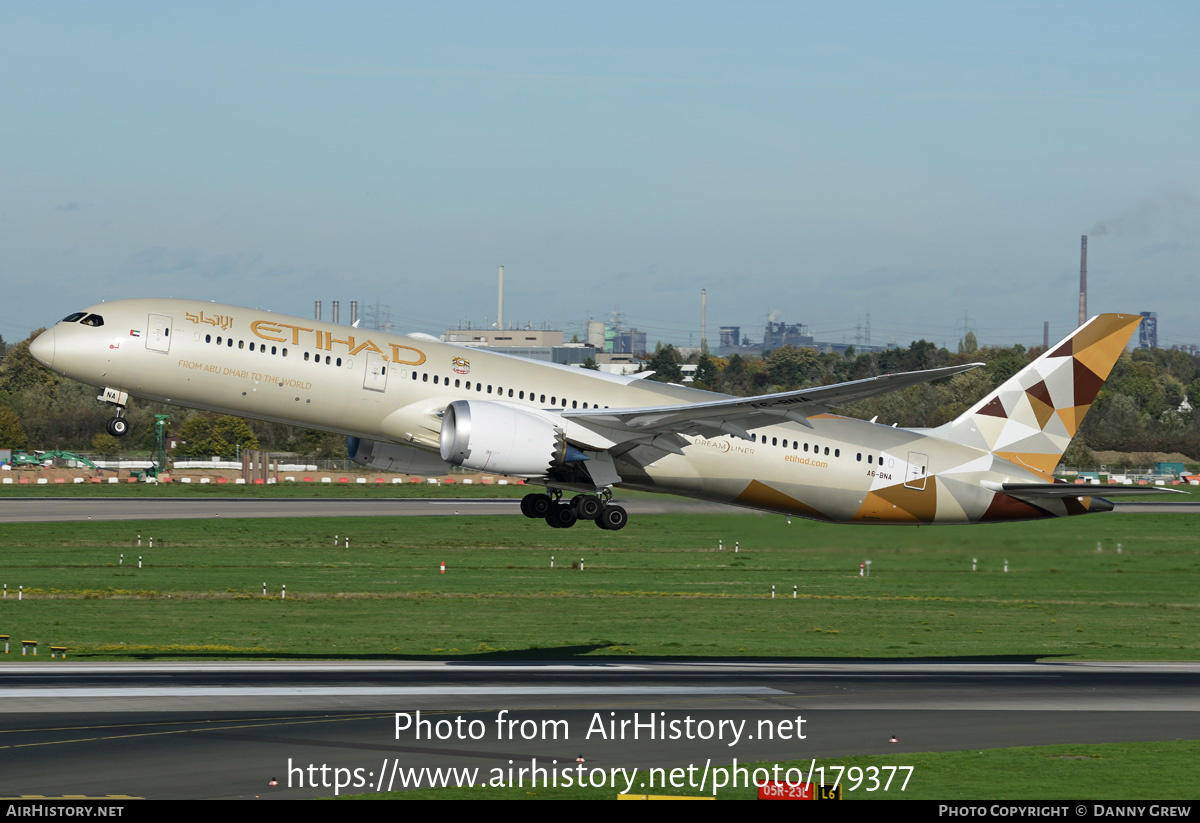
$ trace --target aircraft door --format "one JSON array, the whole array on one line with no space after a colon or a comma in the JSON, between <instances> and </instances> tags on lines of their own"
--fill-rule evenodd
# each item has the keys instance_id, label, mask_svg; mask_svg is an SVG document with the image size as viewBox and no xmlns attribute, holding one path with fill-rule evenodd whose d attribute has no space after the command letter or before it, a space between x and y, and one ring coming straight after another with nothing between
<instances>
[{"instance_id":1,"label":"aircraft door","mask_svg":"<svg viewBox=\"0 0 1200 823\"><path fill-rule=\"evenodd\" d=\"M172 317L168 315L151 313L148 317L148 326L145 343L148 350L165 353L169 352Z\"/></svg>"},{"instance_id":2,"label":"aircraft door","mask_svg":"<svg viewBox=\"0 0 1200 823\"><path fill-rule=\"evenodd\" d=\"M928 467L928 457L924 454L909 451L908 458L908 467L904 487L916 490L925 490Z\"/></svg>"},{"instance_id":3,"label":"aircraft door","mask_svg":"<svg viewBox=\"0 0 1200 823\"><path fill-rule=\"evenodd\" d=\"M366 367L363 385L364 389L383 392L386 388L388 363L379 353L366 353Z\"/></svg>"}]
</instances>

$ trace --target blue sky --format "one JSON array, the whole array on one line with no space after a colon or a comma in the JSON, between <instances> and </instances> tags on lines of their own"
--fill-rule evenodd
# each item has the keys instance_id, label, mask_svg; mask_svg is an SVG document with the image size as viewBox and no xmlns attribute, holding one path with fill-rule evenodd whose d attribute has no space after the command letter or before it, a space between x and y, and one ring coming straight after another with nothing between
<instances>
[{"instance_id":1,"label":"blue sky","mask_svg":"<svg viewBox=\"0 0 1200 823\"><path fill-rule=\"evenodd\" d=\"M699 342L699 289L708 289L710 340L724 323L757 337L768 314L808 325L819 339L850 340L870 313L873 344L924 338L954 346L967 320L984 343L1040 342L1043 320L1061 338L1076 320L1080 234L1089 233L1090 311L1158 311L1160 343L1200 343L1200 162L1196 148L1200 122L1200 5L1193 3L356 3L8 4L0 13L0 143L5 161L0 168L0 334L13 341L87 303L132 296L196 297L310 316L316 300L384 304L401 331L437 332L462 320L496 320L496 265L506 265L506 318L580 331L584 320L618 310L653 341Z\"/></svg>"}]
</instances>

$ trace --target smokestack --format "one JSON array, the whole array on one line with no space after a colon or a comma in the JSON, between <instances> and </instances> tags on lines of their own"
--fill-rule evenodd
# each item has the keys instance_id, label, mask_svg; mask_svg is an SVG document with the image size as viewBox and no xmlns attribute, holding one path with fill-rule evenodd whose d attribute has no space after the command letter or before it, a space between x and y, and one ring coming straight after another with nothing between
<instances>
[{"instance_id":1,"label":"smokestack","mask_svg":"<svg viewBox=\"0 0 1200 823\"><path fill-rule=\"evenodd\" d=\"M1048 351L1049 345L1049 322L1044 320L1043 335L1043 349Z\"/></svg>"},{"instance_id":2,"label":"smokestack","mask_svg":"<svg viewBox=\"0 0 1200 823\"><path fill-rule=\"evenodd\" d=\"M358 301L354 300L355 301L351 301L351 312L350 317L351 321L351 325L353 325L357 322L358 318Z\"/></svg>"},{"instance_id":3,"label":"smokestack","mask_svg":"<svg viewBox=\"0 0 1200 823\"><path fill-rule=\"evenodd\" d=\"M504 278L504 268L502 265L498 267L498 317L497 328L502 330L504 328L503 319Z\"/></svg>"},{"instance_id":4,"label":"smokestack","mask_svg":"<svg viewBox=\"0 0 1200 823\"><path fill-rule=\"evenodd\" d=\"M1081 240L1080 288L1079 303L1079 318L1078 325L1082 326L1087 318L1087 235L1082 235Z\"/></svg>"},{"instance_id":5,"label":"smokestack","mask_svg":"<svg viewBox=\"0 0 1200 823\"><path fill-rule=\"evenodd\" d=\"M315 303L315 320L319 321L322 320L322 301L318 300Z\"/></svg>"},{"instance_id":6,"label":"smokestack","mask_svg":"<svg viewBox=\"0 0 1200 823\"><path fill-rule=\"evenodd\" d=\"M701 289L701 340L700 347L702 353L707 353L708 350L706 332L706 289Z\"/></svg>"},{"instance_id":7,"label":"smokestack","mask_svg":"<svg viewBox=\"0 0 1200 823\"><path fill-rule=\"evenodd\" d=\"M335 325L340 322L340 308L339 301L335 300L336 301L332 301L332 321Z\"/></svg>"}]
</instances>

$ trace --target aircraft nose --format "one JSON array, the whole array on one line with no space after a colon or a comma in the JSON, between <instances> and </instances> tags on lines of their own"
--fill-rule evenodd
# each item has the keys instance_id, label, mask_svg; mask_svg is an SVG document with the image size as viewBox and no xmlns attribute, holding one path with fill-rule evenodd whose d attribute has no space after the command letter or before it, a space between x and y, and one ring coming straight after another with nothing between
<instances>
[{"instance_id":1,"label":"aircraft nose","mask_svg":"<svg viewBox=\"0 0 1200 823\"><path fill-rule=\"evenodd\" d=\"M32 341L29 350L31 355L38 361L47 367L52 367L55 353L55 331L53 328L44 332Z\"/></svg>"}]
</instances>

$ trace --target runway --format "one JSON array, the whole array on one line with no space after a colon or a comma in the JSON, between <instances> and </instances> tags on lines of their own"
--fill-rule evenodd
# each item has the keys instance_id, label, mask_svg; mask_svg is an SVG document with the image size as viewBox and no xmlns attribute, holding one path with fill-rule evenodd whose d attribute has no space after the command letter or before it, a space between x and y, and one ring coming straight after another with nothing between
<instances>
[{"instance_id":1,"label":"runway","mask_svg":"<svg viewBox=\"0 0 1200 823\"><path fill-rule=\"evenodd\" d=\"M816 759L853 754L887 754L902 767L906 753L1047 744L1200 738L1200 664L635 662L629 664L404 662L387 663L125 664L43 661L0 668L0 794L120 794L153 798L299 798L334 794L334 783L320 777L359 771L369 790L385 772L392 782L409 767L503 768L540 763L574 764L581 755L589 769L638 768ZM669 737L670 723L696 734ZM416 735L418 710L428 729L423 738Z\"/></svg>"},{"instance_id":2,"label":"runway","mask_svg":"<svg viewBox=\"0 0 1200 823\"><path fill-rule=\"evenodd\" d=\"M42 660L0 665L0 796L124 795L151 798L297 798L333 795L340 775L364 778L347 789L362 793L420 768L502 769L540 763L574 764L581 755L589 769L673 768L763 761L810 760L855 754L884 754L903 767L906 753L1065 743L1090 743L1200 738L1200 664L791 662L467 663L462 662L328 663L83 663ZM0 522L202 518L520 514L516 499L273 500L229 498L198 499L0 498ZM662 722L744 732L737 737L590 735L595 725ZM678 498L637 498L626 502L631 513L741 510ZM397 712L414 722L418 710L428 723L444 722L451 733L418 739L411 729L397 735ZM1121 503L1117 512L1200 511L1198 504ZM537 734L502 733L505 719ZM453 730L473 723L484 732L478 739Z\"/></svg>"},{"instance_id":3,"label":"runway","mask_svg":"<svg viewBox=\"0 0 1200 823\"><path fill-rule=\"evenodd\" d=\"M520 515L518 498L496 499L401 498L384 500L274 499L224 497L218 498L117 498L10 498L0 498L0 523L182 519L209 518L289 518L304 517ZM619 495L615 498L632 516L673 512L714 513L759 513L742 508L669 496L646 498L622 499ZM1117 513L1200 513L1200 502L1172 503L1121 502L1114 505Z\"/></svg>"}]
</instances>

